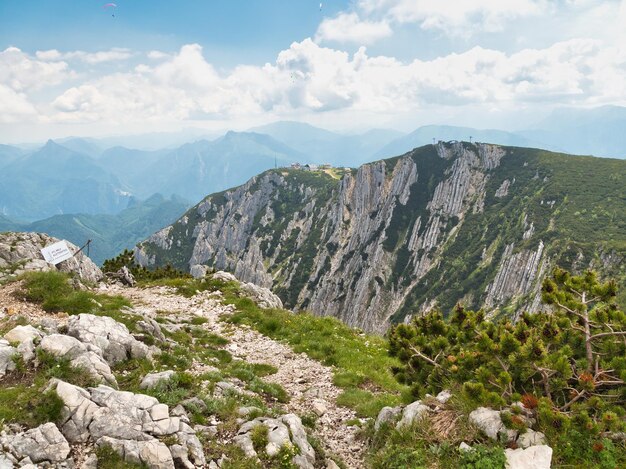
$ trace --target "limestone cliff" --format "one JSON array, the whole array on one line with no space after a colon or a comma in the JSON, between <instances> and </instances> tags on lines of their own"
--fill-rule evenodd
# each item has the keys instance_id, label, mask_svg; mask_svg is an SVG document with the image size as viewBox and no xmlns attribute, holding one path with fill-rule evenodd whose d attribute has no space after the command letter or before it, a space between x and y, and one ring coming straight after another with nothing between
<instances>
[{"instance_id":1,"label":"limestone cliff","mask_svg":"<svg viewBox=\"0 0 626 469\"><path fill-rule=\"evenodd\" d=\"M174 224L153 235L135 249L136 260L145 266L170 264L189 271L203 265L233 272L239 279L273 289L289 307L339 317L348 324L375 331L385 331L390 321L399 321L416 312L438 306L445 311L461 301L472 307L485 306L496 313L511 304L514 310L539 307L538 293L542 277L556 261L569 262L573 252L583 268L593 263L600 264L600 252L591 240L564 224L586 195L562 168L564 158L579 166L593 163L596 172L603 162L533 150L457 142L426 146L396 158L371 163L354 170L331 170L315 172L282 169L265 172L239 187L206 198ZM615 237L626 240L626 230L619 226ZM615 206L615 214L623 223L626 216ZM607 188L618 196L618 181ZM610 255L624 258L623 248Z\"/></svg>"}]
</instances>

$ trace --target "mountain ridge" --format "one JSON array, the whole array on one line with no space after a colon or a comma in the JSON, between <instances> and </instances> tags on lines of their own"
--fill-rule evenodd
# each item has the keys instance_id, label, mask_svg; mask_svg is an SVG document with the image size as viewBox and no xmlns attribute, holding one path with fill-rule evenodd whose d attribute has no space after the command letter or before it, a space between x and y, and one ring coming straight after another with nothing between
<instances>
[{"instance_id":1,"label":"mountain ridge","mask_svg":"<svg viewBox=\"0 0 626 469\"><path fill-rule=\"evenodd\" d=\"M494 314L514 315L523 309L538 310L540 281L557 262L573 267L598 266L623 280L626 276L620 260L626 258L626 208L621 197L619 174L624 174L625 161L550 153L542 150L484 144L443 143L428 145L401 156L364 165L357 170L344 172L340 180L332 171L312 172L284 169L264 173L236 188L209 196L178 220L137 246L135 256L141 265L171 265L188 271L198 264L228 270L244 280L275 289L287 306L338 317L349 325L379 332L417 312L437 307L447 311L460 301L471 307L484 304ZM601 235L593 228L597 222L608 228Z\"/></svg>"}]
</instances>

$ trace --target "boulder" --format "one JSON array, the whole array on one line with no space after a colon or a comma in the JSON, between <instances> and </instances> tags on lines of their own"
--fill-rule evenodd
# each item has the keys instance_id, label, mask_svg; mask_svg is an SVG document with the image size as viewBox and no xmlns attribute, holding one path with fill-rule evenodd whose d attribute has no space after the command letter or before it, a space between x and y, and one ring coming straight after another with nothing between
<instances>
[{"instance_id":1,"label":"boulder","mask_svg":"<svg viewBox=\"0 0 626 469\"><path fill-rule=\"evenodd\" d=\"M552 450L553 449L546 445L537 445L525 449L519 448L514 450L510 449L505 449L506 463L506 469L550 469L551 465Z\"/></svg>"},{"instance_id":2,"label":"boulder","mask_svg":"<svg viewBox=\"0 0 626 469\"><path fill-rule=\"evenodd\" d=\"M317 398L319 399L314 399L312 405L312 409L315 414L320 417L327 413L328 409L328 404L325 400L321 399Z\"/></svg>"},{"instance_id":3,"label":"boulder","mask_svg":"<svg viewBox=\"0 0 626 469\"><path fill-rule=\"evenodd\" d=\"M463 452L462 453L474 451L474 450L471 446L464 442L461 442L458 448L459 452Z\"/></svg>"},{"instance_id":4,"label":"boulder","mask_svg":"<svg viewBox=\"0 0 626 469\"><path fill-rule=\"evenodd\" d=\"M189 398L182 401L180 403L184 408L190 411L196 411L203 412L207 410L207 404L203 400L199 398L194 396L194 397Z\"/></svg>"},{"instance_id":5,"label":"boulder","mask_svg":"<svg viewBox=\"0 0 626 469\"><path fill-rule=\"evenodd\" d=\"M88 351L73 359L70 363L72 366L82 368L88 372L93 378L100 382L103 381L112 386L117 386L117 382L115 377L112 373L110 368L107 362L97 354L94 352Z\"/></svg>"},{"instance_id":6,"label":"boulder","mask_svg":"<svg viewBox=\"0 0 626 469\"><path fill-rule=\"evenodd\" d=\"M9 371L15 370L15 364L13 360L14 354L18 353L17 349L13 347L5 340L0 340L0 377L5 375Z\"/></svg>"},{"instance_id":7,"label":"boulder","mask_svg":"<svg viewBox=\"0 0 626 469\"><path fill-rule=\"evenodd\" d=\"M159 324L152 318L144 317L144 319L136 323L137 328L141 331L151 336L159 342L165 342L166 339L163 333Z\"/></svg>"},{"instance_id":8,"label":"boulder","mask_svg":"<svg viewBox=\"0 0 626 469\"><path fill-rule=\"evenodd\" d=\"M538 432L531 429L527 429L524 433L519 436L517 440L517 444L520 448L524 449L532 446L545 445L546 443L546 437L542 432Z\"/></svg>"},{"instance_id":9,"label":"boulder","mask_svg":"<svg viewBox=\"0 0 626 469\"><path fill-rule=\"evenodd\" d=\"M301 469L314 469L315 457L315 451L309 443L306 436L306 432L299 417L294 414L286 414L277 419L264 417L260 417L245 423L241 426L233 442L242 449L246 457L256 459L258 456L254 448L251 437L251 433L254 428L260 425L264 425L268 431L267 437L268 441L264 451L270 456L274 456L278 454L282 448L286 445L292 444L299 449L299 454L292 459L292 462Z\"/></svg>"},{"instance_id":10,"label":"boulder","mask_svg":"<svg viewBox=\"0 0 626 469\"><path fill-rule=\"evenodd\" d=\"M189 460L197 466L205 467L206 461L203 447L197 436L195 430L185 423L180 423L180 429L176 435L179 441L187 450Z\"/></svg>"},{"instance_id":11,"label":"boulder","mask_svg":"<svg viewBox=\"0 0 626 469\"><path fill-rule=\"evenodd\" d=\"M175 444L169 447L169 448L176 468L187 469L195 469L194 464L189 460L187 448L179 444Z\"/></svg>"},{"instance_id":12,"label":"boulder","mask_svg":"<svg viewBox=\"0 0 626 469\"><path fill-rule=\"evenodd\" d=\"M283 304L280 298L268 289L251 283L242 283L240 286L240 291L258 304L258 307L265 308L283 309Z\"/></svg>"},{"instance_id":13,"label":"boulder","mask_svg":"<svg viewBox=\"0 0 626 469\"><path fill-rule=\"evenodd\" d=\"M280 421L276 419L266 419L263 423L268 429L268 442L265 448L265 452L271 457L276 456L282 447L291 443L288 427Z\"/></svg>"},{"instance_id":14,"label":"boulder","mask_svg":"<svg viewBox=\"0 0 626 469\"><path fill-rule=\"evenodd\" d=\"M40 426L13 436L8 443L9 451L19 459L28 458L34 463L38 463L46 461L53 462L57 462L64 461L70 453L70 447L68 443L54 423L47 423Z\"/></svg>"},{"instance_id":15,"label":"boulder","mask_svg":"<svg viewBox=\"0 0 626 469\"><path fill-rule=\"evenodd\" d=\"M506 430L504 425L501 419L500 412L489 408L480 407L469 414L469 421L484 433L491 439L497 440L499 433Z\"/></svg>"},{"instance_id":16,"label":"boulder","mask_svg":"<svg viewBox=\"0 0 626 469\"><path fill-rule=\"evenodd\" d=\"M294 458L297 465L302 469L313 469L315 462L315 451L308 441L305 429L300 418L294 414L287 414L280 417L281 421L288 426L292 442L299 450L299 455Z\"/></svg>"},{"instance_id":17,"label":"boulder","mask_svg":"<svg viewBox=\"0 0 626 469\"><path fill-rule=\"evenodd\" d=\"M30 271L49 271L56 270L77 275L81 280L94 283L104 277L101 271L82 251L78 254L79 248L66 240L68 247L75 255L71 258L60 263L55 266L46 262L41 253L41 249L61 240L41 233L30 233L10 232L8 233L0 233L0 265L20 265L19 269L14 272L18 274Z\"/></svg>"},{"instance_id":18,"label":"boulder","mask_svg":"<svg viewBox=\"0 0 626 469\"><path fill-rule=\"evenodd\" d=\"M140 389L150 389L155 387L161 383L166 383L170 381L175 374L175 372L171 370L166 370L166 371L155 373L149 373L144 377L139 385Z\"/></svg>"},{"instance_id":19,"label":"boulder","mask_svg":"<svg viewBox=\"0 0 626 469\"><path fill-rule=\"evenodd\" d=\"M146 345L138 341L131 335L126 326L107 316L97 316L89 314L79 314L81 315L71 317L68 321L68 335L72 336L87 344L91 344L100 348L103 352L103 356L106 361L112 364L120 362L130 358L146 358L150 357L150 350Z\"/></svg>"},{"instance_id":20,"label":"boulder","mask_svg":"<svg viewBox=\"0 0 626 469\"><path fill-rule=\"evenodd\" d=\"M37 329L30 325L24 326L17 326L5 334L4 338L11 343L15 343L32 342L37 339L38 340L42 338L44 334L41 330Z\"/></svg>"},{"instance_id":21,"label":"boulder","mask_svg":"<svg viewBox=\"0 0 626 469\"><path fill-rule=\"evenodd\" d=\"M190 267L190 274L196 279L200 279L205 277L210 270L211 269L207 266L198 264L195 264Z\"/></svg>"},{"instance_id":22,"label":"boulder","mask_svg":"<svg viewBox=\"0 0 626 469\"><path fill-rule=\"evenodd\" d=\"M39 342L44 335L42 331L33 327L30 324L25 326L17 326L5 334L4 338L11 343L18 343L17 352L21 355L25 362L28 362L35 358L35 342Z\"/></svg>"},{"instance_id":23,"label":"boulder","mask_svg":"<svg viewBox=\"0 0 626 469\"><path fill-rule=\"evenodd\" d=\"M56 357L69 359L72 366L82 368L91 376L98 381L104 381L112 385L117 385L116 380L108 364L101 356L102 352L99 348L84 344L74 337L60 334L52 334L42 338L40 348L44 351Z\"/></svg>"},{"instance_id":24,"label":"boulder","mask_svg":"<svg viewBox=\"0 0 626 469\"><path fill-rule=\"evenodd\" d=\"M260 408L252 406L243 406L245 407L240 407L237 412L239 416L243 417L247 417L252 414L256 413L257 414L261 413L262 411Z\"/></svg>"},{"instance_id":25,"label":"boulder","mask_svg":"<svg viewBox=\"0 0 626 469\"><path fill-rule=\"evenodd\" d=\"M396 420L402 412L401 407L387 407L382 408L377 417L374 426L375 430L378 431L383 424L388 422L392 422Z\"/></svg>"},{"instance_id":26,"label":"boulder","mask_svg":"<svg viewBox=\"0 0 626 469\"><path fill-rule=\"evenodd\" d=\"M97 447L106 446L111 448L119 454L125 461L130 462L147 465L150 469L174 469L175 465L170 451L165 444L155 439L144 441L138 441L119 439L104 436L96 441Z\"/></svg>"},{"instance_id":27,"label":"boulder","mask_svg":"<svg viewBox=\"0 0 626 469\"><path fill-rule=\"evenodd\" d=\"M449 390L444 390L437 394L435 398L439 403L444 404L448 402L448 401L452 396L452 395Z\"/></svg>"},{"instance_id":28,"label":"boulder","mask_svg":"<svg viewBox=\"0 0 626 469\"><path fill-rule=\"evenodd\" d=\"M221 271L216 271L212 276L213 279L225 282L230 282L232 281L237 282L237 278L232 274L227 272Z\"/></svg>"},{"instance_id":29,"label":"boulder","mask_svg":"<svg viewBox=\"0 0 626 469\"><path fill-rule=\"evenodd\" d=\"M86 345L74 337L60 334L52 334L45 337L41 340L40 347L42 350L56 357L63 357L71 360L87 352L88 351Z\"/></svg>"},{"instance_id":30,"label":"boulder","mask_svg":"<svg viewBox=\"0 0 626 469\"><path fill-rule=\"evenodd\" d=\"M0 453L0 469L14 469L14 465L13 461L9 458L9 455Z\"/></svg>"},{"instance_id":31,"label":"boulder","mask_svg":"<svg viewBox=\"0 0 626 469\"><path fill-rule=\"evenodd\" d=\"M66 438L72 443L85 443L89 438L89 427L99 406L90 400L90 394L85 390L81 388L59 380L52 380L49 388L55 389L57 394L63 401L64 405L59 423L61 431Z\"/></svg>"},{"instance_id":32,"label":"boulder","mask_svg":"<svg viewBox=\"0 0 626 469\"><path fill-rule=\"evenodd\" d=\"M429 407L423 404L418 400L406 406L403 411L401 420L398 423L396 427L398 430L404 426L408 426L427 415L430 411Z\"/></svg>"},{"instance_id":33,"label":"boulder","mask_svg":"<svg viewBox=\"0 0 626 469\"><path fill-rule=\"evenodd\" d=\"M122 284L130 287L134 287L136 283L135 279L133 275L130 271L127 266L123 266L115 273L115 278L121 281Z\"/></svg>"}]
</instances>

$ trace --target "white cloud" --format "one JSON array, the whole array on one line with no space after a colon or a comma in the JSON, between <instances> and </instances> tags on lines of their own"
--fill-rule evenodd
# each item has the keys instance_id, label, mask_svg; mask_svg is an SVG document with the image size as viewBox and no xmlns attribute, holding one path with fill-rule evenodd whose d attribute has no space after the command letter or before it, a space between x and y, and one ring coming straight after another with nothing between
<instances>
[{"instance_id":1,"label":"white cloud","mask_svg":"<svg viewBox=\"0 0 626 469\"><path fill-rule=\"evenodd\" d=\"M341 13L334 18L324 19L318 28L316 35L316 41L334 41L343 43L350 42L361 44L370 44L378 40L392 35L391 28L386 20L376 21L361 20L357 14L353 12L351 13Z\"/></svg>"},{"instance_id":2,"label":"white cloud","mask_svg":"<svg viewBox=\"0 0 626 469\"><path fill-rule=\"evenodd\" d=\"M106 62L119 61L123 61L132 58L133 54L129 49L123 48L113 48L107 51L90 52L80 51L61 52L55 49L43 51L37 51L36 56L37 58L44 61L53 61L66 60L64 61L78 60L90 64L98 64Z\"/></svg>"},{"instance_id":3,"label":"white cloud","mask_svg":"<svg viewBox=\"0 0 626 469\"><path fill-rule=\"evenodd\" d=\"M479 28L489 31L494 31L503 29L505 21L516 18L541 14L547 10L550 3L546 0L421 0L360 0L358 6L367 14L384 14L399 23L419 23L423 29L439 29L452 34L464 34L469 29Z\"/></svg>"},{"instance_id":4,"label":"white cloud","mask_svg":"<svg viewBox=\"0 0 626 469\"><path fill-rule=\"evenodd\" d=\"M19 49L14 47L10 47L0 52L0 84L7 86L16 91L22 91L32 89L37 89L60 83L72 76L65 62L56 62L50 63L36 59L23 52Z\"/></svg>"},{"instance_id":5,"label":"white cloud","mask_svg":"<svg viewBox=\"0 0 626 469\"><path fill-rule=\"evenodd\" d=\"M18 92L7 86L0 84L0 123L6 124L13 123L22 122L36 117L37 111L24 94Z\"/></svg>"},{"instance_id":6,"label":"white cloud","mask_svg":"<svg viewBox=\"0 0 626 469\"><path fill-rule=\"evenodd\" d=\"M514 109L537 105L566 104L575 105L626 104L626 50L589 39L563 41L543 49L527 49L511 54L483 47L474 47L462 53L453 53L431 60L400 61L392 57L368 55L363 46L354 54L320 45L307 38L279 53L275 61L261 66L241 65L226 73L220 73L203 55L201 46L194 44L185 45L176 53L159 56L157 64L144 55L145 63L129 63L126 72L75 75L63 61L44 62L13 48L0 54L0 92L1 110L5 121L40 121L77 124L90 123L124 126L140 123L146 125L202 120L231 122L253 118L312 118L317 115L347 119L356 122L364 115L395 115L400 113L437 112L441 107L463 109L477 106ZM49 76L46 82L72 79L63 91L51 97L34 90L45 73Z\"/></svg>"}]
</instances>

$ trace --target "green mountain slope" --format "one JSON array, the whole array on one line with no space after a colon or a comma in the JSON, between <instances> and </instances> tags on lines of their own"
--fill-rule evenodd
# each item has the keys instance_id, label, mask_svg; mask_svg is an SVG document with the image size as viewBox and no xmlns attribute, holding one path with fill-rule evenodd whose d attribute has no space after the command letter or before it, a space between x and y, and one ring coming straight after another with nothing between
<instances>
[{"instance_id":1,"label":"green mountain slope","mask_svg":"<svg viewBox=\"0 0 626 469\"><path fill-rule=\"evenodd\" d=\"M89 257L97 264L101 264L105 259L113 257L125 249L132 248L138 241L176 219L189 207L189 203L179 198L165 199L161 194L157 194L145 201L133 203L130 207L115 215L103 214L77 214L59 215L27 224L14 223L0 215L0 231L29 231L46 233L57 238L65 239L79 246L83 246L91 238Z\"/></svg>"},{"instance_id":2,"label":"green mountain slope","mask_svg":"<svg viewBox=\"0 0 626 469\"><path fill-rule=\"evenodd\" d=\"M421 147L403 156L368 164L345 174L291 170L269 171L232 190L209 196L173 225L153 235L136 249L136 259L145 266L170 264L188 271L201 264L229 270L243 280L274 288L288 306L339 317L347 323L371 330L386 330L390 321L401 321L411 314L441 306L445 312L459 300L471 307L484 306L494 314L514 314L525 309L538 310L540 280L557 264L577 271L591 266L626 282L626 200L624 189L626 161L557 154L541 150L483 144L443 143Z\"/></svg>"}]
</instances>

